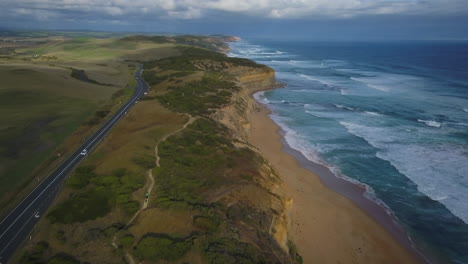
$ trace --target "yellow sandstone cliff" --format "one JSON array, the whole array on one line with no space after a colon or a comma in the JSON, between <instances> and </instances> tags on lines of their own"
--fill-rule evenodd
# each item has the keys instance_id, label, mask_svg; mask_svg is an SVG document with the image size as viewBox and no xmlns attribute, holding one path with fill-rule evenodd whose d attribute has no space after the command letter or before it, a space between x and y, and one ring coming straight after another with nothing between
<instances>
[{"instance_id":1,"label":"yellow sandstone cliff","mask_svg":"<svg viewBox=\"0 0 468 264\"><path fill-rule=\"evenodd\" d=\"M234 67L229 70L237 79L238 85L242 88L239 92L233 95L231 103L218 111L212 116L217 120L225 125L233 131L235 137L241 145L247 146L261 155L256 148L247 143L247 134L251 128L250 123L250 116L253 111L258 111L259 107L258 103L252 98L252 94L258 91L270 89L277 86L274 70L266 66L261 68L241 67ZM292 205L292 200L286 197L281 179L267 161L263 160L263 165L260 170L262 176L255 180L257 184L267 191L267 193L262 192L258 188L247 186L242 189L237 191L237 195L233 195L228 199L245 199L255 203L255 206L263 210L271 212L271 218L270 234L284 251L288 253L288 235L287 231L288 221L288 208Z\"/></svg>"}]
</instances>

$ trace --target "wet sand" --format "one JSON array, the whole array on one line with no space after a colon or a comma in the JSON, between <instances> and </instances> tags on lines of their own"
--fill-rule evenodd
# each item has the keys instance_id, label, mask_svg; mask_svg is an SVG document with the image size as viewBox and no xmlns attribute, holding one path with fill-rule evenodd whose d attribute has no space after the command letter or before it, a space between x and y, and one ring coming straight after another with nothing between
<instances>
[{"instance_id":1,"label":"wet sand","mask_svg":"<svg viewBox=\"0 0 468 264\"><path fill-rule=\"evenodd\" d=\"M336 177L325 167L308 161L302 154L290 148L284 143L280 129L269 117L269 110L264 106L260 106L259 111L251 114L250 119L251 126L248 138L249 142L260 150L277 171L284 182L287 194L292 198L293 204L290 210L290 221L288 225L290 239L294 241L305 263L394 263L420 263L424 262L421 256L411 249L411 244L404 232L395 220L385 212L384 208L364 197L365 188Z\"/></svg>"}]
</instances>

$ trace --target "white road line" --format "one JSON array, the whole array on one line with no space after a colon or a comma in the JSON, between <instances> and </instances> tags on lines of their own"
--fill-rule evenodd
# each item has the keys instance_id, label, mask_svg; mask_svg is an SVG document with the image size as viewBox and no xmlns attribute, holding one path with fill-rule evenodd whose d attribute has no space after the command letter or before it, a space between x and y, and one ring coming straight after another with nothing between
<instances>
[{"instance_id":1,"label":"white road line","mask_svg":"<svg viewBox=\"0 0 468 264\"><path fill-rule=\"evenodd\" d=\"M16 238L24 228L24 227L28 225L28 224L31 220L32 218L33 220L33 216L31 216L25 224L18 230L16 234L5 247L0 253L0 255L3 254L3 253Z\"/></svg>"},{"instance_id":2,"label":"white road line","mask_svg":"<svg viewBox=\"0 0 468 264\"><path fill-rule=\"evenodd\" d=\"M124 110L127 111L133 104L129 102L138 100L138 93L144 89L141 89L143 85L141 83L140 76L141 72L139 72L137 79L138 80L137 91L135 91L134 95L131 101L129 101L125 107L121 109L120 113L119 113L112 118L108 125L104 127L100 133L94 136L95 138L90 142L89 142L85 148L89 148L100 136L103 133L117 121L121 117ZM35 202L61 175L64 171L68 169L68 167L74 163L77 158L81 156L79 153L45 188L38 195L8 227L0 236L1 239L18 220ZM29 197L42 183L35 187L30 194L20 202L18 206L13 209L0 223L0 225L16 210L20 207L25 200L29 198ZM19 234L19 231L14 237L12 241L9 242L7 246L0 254L4 252L4 251ZM45 178L43 182L48 179L49 178ZM19 230L22 230L25 225ZM27 223L31 220L29 219Z\"/></svg>"},{"instance_id":3,"label":"white road line","mask_svg":"<svg viewBox=\"0 0 468 264\"><path fill-rule=\"evenodd\" d=\"M42 191L23 211L10 225L0 236L1 239L4 235L16 222L34 203L50 186L53 183L59 178L62 173L70 167L79 156L80 158L80 155L78 155L63 169Z\"/></svg>"}]
</instances>

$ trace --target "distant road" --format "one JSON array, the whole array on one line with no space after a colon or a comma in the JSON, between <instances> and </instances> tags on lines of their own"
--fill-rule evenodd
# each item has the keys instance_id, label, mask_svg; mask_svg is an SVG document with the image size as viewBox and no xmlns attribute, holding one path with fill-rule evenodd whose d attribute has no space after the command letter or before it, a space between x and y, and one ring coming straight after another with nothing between
<instances>
[{"instance_id":1,"label":"distant road","mask_svg":"<svg viewBox=\"0 0 468 264\"><path fill-rule=\"evenodd\" d=\"M6 264L24 240L28 238L34 226L43 216L61 188L61 185L69 174L86 156L79 154L86 149L88 154L115 125L135 104L148 90L147 84L142 80L141 75L142 69L140 65L135 75L137 81L137 85L133 94L129 101L122 106L102 127L89 138L73 153L52 173L45 179L15 208L0 222L0 264Z\"/></svg>"}]
</instances>

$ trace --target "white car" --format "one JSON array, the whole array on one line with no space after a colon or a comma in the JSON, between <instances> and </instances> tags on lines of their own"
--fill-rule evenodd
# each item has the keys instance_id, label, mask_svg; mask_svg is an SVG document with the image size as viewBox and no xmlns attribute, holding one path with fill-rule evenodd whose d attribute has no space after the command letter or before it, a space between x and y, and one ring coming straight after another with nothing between
<instances>
[{"instance_id":1,"label":"white car","mask_svg":"<svg viewBox=\"0 0 468 264\"><path fill-rule=\"evenodd\" d=\"M149 93L145 92L144 91L144 95L147 95Z\"/></svg>"},{"instance_id":2,"label":"white car","mask_svg":"<svg viewBox=\"0 0 468 264\"><path fill-rule=\"evenodd\" d=\"M83 149L80 154L80 155L84 156L87 155L88 152L87 149Z\"/></svg>"},{"instance_id":3,"label":"white car","mask_svg":"<svg viewBox=\"0 0 468 264\"><path fill-rule=\"evenodd\" d=\"M33 216L36 218L39 218L40 217L39 212L35 212L37 213Z\"/></svg>"}]
</instances>

